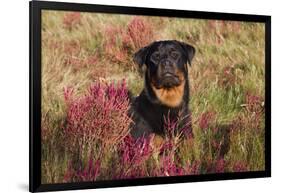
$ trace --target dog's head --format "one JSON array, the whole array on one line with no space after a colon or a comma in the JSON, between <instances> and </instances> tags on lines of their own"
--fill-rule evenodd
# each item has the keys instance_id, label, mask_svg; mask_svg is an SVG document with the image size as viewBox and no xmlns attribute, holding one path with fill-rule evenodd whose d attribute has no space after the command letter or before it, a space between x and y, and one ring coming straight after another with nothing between
<instances>
[{"instance_id":1,"label":"dog's head","mask_svg":"<svg viewBox=\"0 0 281 193\"><path fill-rule=\"evenodd\" d=\"M179 105L181 99L179 100L177 95L183 95L183 91L184 87L188 74L188 69L187 64L191 65L191 62L195 53L195 48L188 44L174 40L169 40L165 41L160 41L154 42L136 52L134 56L134 60L145 73L147 80L155 94L161 102L169 106L173 107ZM176 101L173 100L177 99ZM169 100L166 99L169 98Z\"/></svg>"},{"instance_id":2,"label":"dog's head","mask_svg":"<svg viewBox=\"0 0 281 193\"><path fill-rule=\"evenodd\" d=\"M154 42L136 52L134 56L134 61L138 64L141 69L145 69L146 73L148 73L153 85L158 89L163 88L171 88L180 85L183 80L184 76L187 72L187 63L191 66L191 61L195 53L194 47L185 43L174 40L170 40L166 41L162 41Z\"/></svg>"}]
</instances>

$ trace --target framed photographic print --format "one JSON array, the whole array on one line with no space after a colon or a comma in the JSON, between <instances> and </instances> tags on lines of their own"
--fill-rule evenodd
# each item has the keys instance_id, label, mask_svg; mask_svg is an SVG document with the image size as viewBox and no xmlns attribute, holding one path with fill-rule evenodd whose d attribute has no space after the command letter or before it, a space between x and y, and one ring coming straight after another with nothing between
<instances>
[{"instance_id":1,"label":"framed photographic print","mask_svg":"<svg viewBox=\"0 0 281 193\"><path fill-rule=\"evenodd\" d=\"M271 16L146 8L129 7L38 1L31 1L30 6L30 187L30 192L114 187L157 184L265 177L271 177Z\"/></svg>"}]
</instances>

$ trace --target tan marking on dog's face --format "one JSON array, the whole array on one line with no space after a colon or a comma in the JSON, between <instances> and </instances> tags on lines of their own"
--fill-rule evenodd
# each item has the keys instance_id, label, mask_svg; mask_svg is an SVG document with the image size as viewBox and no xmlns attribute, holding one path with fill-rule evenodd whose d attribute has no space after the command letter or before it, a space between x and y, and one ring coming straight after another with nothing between
<instances>
[{"instance_id":1,"label":"tan marking on dog's face","mask_svg":"<svg viewBox=\"0 0 281 193\"><path fill-rule=\"evenodd\" d=\"M152 83L151 85L153 90L156 96L160 101L163 104L170 107L176 107L180 105L183 99L185 83L185 81L182 73L178 72L177 71L177 75L180 77L181 83L180 85L170 88L161 88L157 89Z\"/></svg>"}]
</instances>

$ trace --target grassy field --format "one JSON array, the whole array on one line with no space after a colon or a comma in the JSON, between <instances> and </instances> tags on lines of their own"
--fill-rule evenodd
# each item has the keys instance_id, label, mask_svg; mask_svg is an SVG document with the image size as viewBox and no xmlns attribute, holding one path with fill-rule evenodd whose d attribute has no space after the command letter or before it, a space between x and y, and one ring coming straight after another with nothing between
<instances>
[{"instance_id":1,"label":"grassy field","mask_svg":"<svg viewBox=\"0 0 281 193\"><path fill-rule=\"evenodd\" d=\"M42 183L56 183L76 181L104 180L139 177L201 174L222 172L255 171L264 170L264 90L265 32L264 25L257 23L151 17L67 12L57 11L43 11L42 16L42 172ZM143 80L132 60L132 54L140 48L154 40L174 39L186 42L196 47L196 54L189 71L191 100L190 101L194 138L178 143L176 139L168 139L165 147L157 148L151 144L151 139L143 139L135 141L130 138L128 125L130 121L124 114L128 107L126 100L120 96L124 89L129 89L135 96L143 89ZM71 125L69 116L75 106L76 112L87 107L89 97L96 106L92 106L95 117L87 112L87 120L82 122L75 117L76 122ZM97 119L108 109L95 103L112 104L108 107L115 112L105 115L113 120L103 125L115 134L105 137ZM88 90L96 90L105 95L109 87L114 90L113 95L122 101L122 110L117 107L111 96L101 97ZM125 78L127 87L118 83ZM131 156L135 153L142 156L137 158ZM92 119L96 121L95 128L91 123ZM70 127L73 132L69 134ZM114 129L113 124L118 128ZM112 81L116 83L110 85Z\"/></svg>"}]
</instances>

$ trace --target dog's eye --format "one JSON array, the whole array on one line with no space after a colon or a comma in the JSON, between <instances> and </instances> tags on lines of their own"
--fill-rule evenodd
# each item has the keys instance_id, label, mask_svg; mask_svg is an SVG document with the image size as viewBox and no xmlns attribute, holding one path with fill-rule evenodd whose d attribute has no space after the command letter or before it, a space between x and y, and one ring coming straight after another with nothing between
<instances>
[{"instance_id":1,"label":"dog's eye","mask_svg":"<svg viewBox=\"0 0 281 193\"><path fill-rule=\"evenodd\" d=\"M158 60L160 59L160 54L157 52L156 52L152 55L152 59L157 61Z\"/></svg>"},{"instance_id":2,"label":"dog's eye","mask_svg":"<svg viewBox=\"0 0 281 193\"><path fill-rule=\"evenodd\" d=\"M177 57L178 59L179 54L176 52L171 52L171 56L176 59Z\"/></svg>"}]
</instances>

